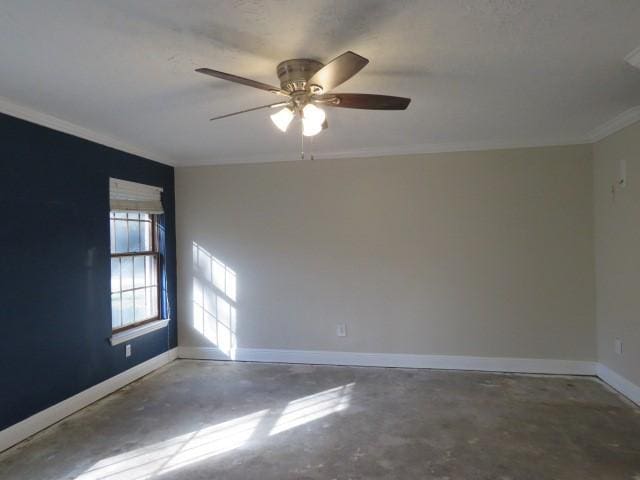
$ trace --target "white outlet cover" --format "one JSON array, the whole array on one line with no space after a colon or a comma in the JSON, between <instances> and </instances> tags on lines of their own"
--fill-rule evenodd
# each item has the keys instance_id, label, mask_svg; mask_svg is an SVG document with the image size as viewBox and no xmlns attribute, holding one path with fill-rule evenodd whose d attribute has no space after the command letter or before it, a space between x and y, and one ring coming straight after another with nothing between
<instances>
[{"instance_id":1,"label":"white outlet cover","mask_svg":"<svg viewBox=\"0 0 640 480\"><path fill-rule=\"evenodd\" d=\"M622 339L618 338L617 337L614 341L614 350L616 354L621 355L622 355L623 348L623 344Z\"/></svg>"},{"instance_id":2,"label":"white outlet cover","mask_svg":"<svg viewBox=\"0 0 640 480\"><path fill-rule=\"evenodd\" d=\"M343 337L347 336L346 325L344 324L338 324L336 330L337 336L342 337Z\"/></svg>"},{"instance_id":3,"label":"white outlet cover","mask_svg":"<svg viewBox=\"0 0 640 480\"><path fill-rule=\"evenodd\" d=\"M131 345L129 344L128 343L125 347L125 355L126 357L130 357L131 355Z\"/></svg>"}]
</instances>

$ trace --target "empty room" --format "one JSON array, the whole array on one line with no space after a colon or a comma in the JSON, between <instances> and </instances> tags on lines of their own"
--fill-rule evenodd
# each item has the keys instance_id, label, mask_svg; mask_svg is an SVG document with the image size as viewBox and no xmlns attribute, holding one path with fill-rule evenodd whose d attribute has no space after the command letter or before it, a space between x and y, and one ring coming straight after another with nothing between
<instances>
[{"instance_id":1,"label":"empty room","mask_svg":"<svg viewBox=\"0 0 640 480\"><path fill-rule=\"evenodd\" d=\"M640 1L632 0L0 0L0 18L0 318L0 480L640 480Z\"/></svg>"}]
</instances>

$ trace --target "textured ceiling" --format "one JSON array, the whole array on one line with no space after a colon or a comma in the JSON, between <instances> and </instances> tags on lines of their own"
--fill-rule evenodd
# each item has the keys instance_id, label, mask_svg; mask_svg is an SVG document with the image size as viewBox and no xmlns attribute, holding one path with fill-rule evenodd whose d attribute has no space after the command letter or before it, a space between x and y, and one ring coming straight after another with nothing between
<instances>
[{"instance_id":1,"label":"textured ceiling","mask_svg":"<svg viewBox=\"0 0 640 480\"><path fill-rule=\"evenodd\" d=\"M640 2L636 0L414 0L284 1L40 0L2 0L0 7L0 95L17 104L53 116L152 153L153 158L177 165L187 165L297 159L300 151L300 132L279 133L268 120L268 110L209 123L208 117L267 103L276 98L272 94L196 74L193 69L204 66L276 84L275 65L286 58L307 57L326 61L350 49L370 59L370 65L336 91L393 94L414 99L406 112L372 112L328 108L329 129L313 139L316 157L428 150L468 145L526 145L580 140L601 123L640 103L640 72L624 62L624 57L640 44Z\"/></svg>"}]
</instances>

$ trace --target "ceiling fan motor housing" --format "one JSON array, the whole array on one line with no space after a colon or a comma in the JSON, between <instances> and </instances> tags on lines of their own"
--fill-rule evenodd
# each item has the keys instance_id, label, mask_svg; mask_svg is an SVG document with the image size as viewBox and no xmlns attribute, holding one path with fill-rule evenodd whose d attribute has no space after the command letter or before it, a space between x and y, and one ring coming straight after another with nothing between
<instances>
[{"instance_id":1,"label":"ceiling fan motor housing","mask_svg":"<svg viewBox=\"0 0 640 480\"><path fill-rule=\"evenodd\" d=\"M277 67L277 75L280 81L282 89L290 93L299 92L305 92L309 89L314 94L322 93L322 89L318 86L307 86L308 80L319 70L324 66L321 62L310 59L290 59L279 63Z\"/></svg>"}]
</instances>

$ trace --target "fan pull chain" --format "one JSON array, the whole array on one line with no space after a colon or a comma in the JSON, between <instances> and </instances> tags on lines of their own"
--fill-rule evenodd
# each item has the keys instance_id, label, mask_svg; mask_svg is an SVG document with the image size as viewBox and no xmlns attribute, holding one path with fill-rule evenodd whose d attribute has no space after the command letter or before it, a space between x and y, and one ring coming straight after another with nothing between
<instances>
[{"instance_id":1,"label":"fan pull chain","mask_svg":"<svg viewBox=\"0 0 640 480\"><path fill-rule=\"evenodd\" d=\"M303 130L302 125L300 130L301 144L301 160L305 160L304 144L304 140L305 138L303 134ZM313 161L314 160L315 160L313 153L313 148L314 138L312 135L310 138L309 155L309 159Z\"/></svg>"},{"instance_id":2,"label":"fan pull chain","mask_svg":"<svg viewBox=\"0 0 640 480\"><path fill-rule=\"evenodd\" d=\"M304 139L302 123L301 124L300 130L301 146L301 160L304 160Z\"/></svg>"},{"instance_id":3,"label":"fan pull chain","mask_svg":"<svg viewBox=\"0 0 640 480\"><path fill-rule=\"evenodd\" d=\"M310 139L310 146L309 150L310 154L310 160L313 161L314 159L313 151L314 143L314 138L313 135Z\"/></svg>"}]
</instances>

